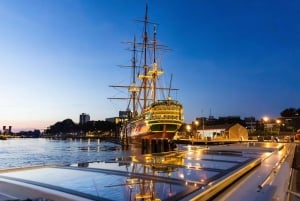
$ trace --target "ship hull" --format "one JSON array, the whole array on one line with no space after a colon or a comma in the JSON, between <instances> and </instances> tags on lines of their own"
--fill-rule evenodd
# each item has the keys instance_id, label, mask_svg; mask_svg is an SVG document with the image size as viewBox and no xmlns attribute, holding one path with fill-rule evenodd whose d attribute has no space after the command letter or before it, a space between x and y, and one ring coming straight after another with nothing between
<instances>
[{"instance_id":1,"label":"ship hull","mask_svg":"<svg viewBox=\"0 0 300 201\"><path fill-rule=\"evenodd\" d=\"M164 138L173 139L174 136L183 123L183 108L181 104L176 101L167 100L165 101L161 101L153 104L149 107L144 110L137 118L133 119L125 124L123 128L122 134L122 138L125 138L129 143L134 142L139 142L143 139Z\"/></svg>"},{"instance_id":2,"label":"ship hull","mask_svg":"<svg viewBox=\"0 0 300 201\"><path fill-rule=\"evenodd\" d=\"M162 138L173 139L174 136L180 127L182 123L179 121L164 121L166 122L153 121L137 120L139 121L135 121L128 123L123 131L123 133L122 137L128 140L129 143L140 143L142 139L148 139L150 140L156 138Z\"/></svg>"},{"instance_id":3,"label":"ship hull","mask_svg":"<svg viewBox=\"0 0 300 201\"><path fill-rule=\"evenodd\" d=\"M128 143L131 144L140 144L142 143L142 139L149 139L147 140L151 141L151 139L173 139L173 138L175 134L174 132L172 133L145 133L141 135L131 136L128 137Z\"/></svg>"}]
</instances>

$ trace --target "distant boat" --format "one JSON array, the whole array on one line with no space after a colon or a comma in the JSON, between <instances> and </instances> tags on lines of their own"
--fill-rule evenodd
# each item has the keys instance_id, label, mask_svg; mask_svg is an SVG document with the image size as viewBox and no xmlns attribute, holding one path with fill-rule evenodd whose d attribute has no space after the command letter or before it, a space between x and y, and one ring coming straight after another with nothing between
<instances>
[{"instance_id":1,"label":"distant boat","mask_svg":"<svg viewBox=\"0 0 300 201\"><path fill-rule=\"evenodd\" d=\"M175 134L181 126L184 120L183 111L183 105L179 102L171 98L170 92L178 89L171 88L172 78L168 87L159 87L159 78L164 72L160 66L161 62L158 62L157 56L159 50L168 49L166 46L158 45L156 37L157 33L156 26L158 24L148 21L148 7L146 4L146 10L144 19L139 21L143 23L143 38L141 42L137 42L135 38L133 42L129 43L133 45L133 55L131 69L132 67L132 78L130 86L116 86L112 85L111 87L119 87L127 88L129 93L129 98L108 98L111 99L125 99L129 101L127 109L124 111L120 111L119 115L123 124L121 131L121 137L134 141L144 138L148 139L157 138L167 138L172 139ZM154 25L152 36L149 35L149 25ZM158 97L159 93L164 95L162 97ZM138 62L137 58L142 58ZM137 57L139 52L140 53L139 57Z\"/></svg>"}]
</instances>

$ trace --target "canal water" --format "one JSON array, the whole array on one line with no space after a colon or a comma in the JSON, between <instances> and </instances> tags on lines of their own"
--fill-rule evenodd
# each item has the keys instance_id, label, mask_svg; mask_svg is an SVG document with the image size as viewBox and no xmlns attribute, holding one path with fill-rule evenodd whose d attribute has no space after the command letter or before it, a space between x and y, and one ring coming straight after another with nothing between
<instances>
[{"instance_id":1,"label":"canal water","mask_svg":"<svg viewBox=\"0 0 300 201\"><path fill-rule=\"evenodd\" d=\"M105 161L120 157L126 157L135 154L140 154L140 151L134 148L125 149L120 145L115 144L98 140L56 140L40 138L28 139L18 139L0 140L0 169L31 166L35 165L58 164L68 164L101 161Z\"/></svg>"}]
</instances>

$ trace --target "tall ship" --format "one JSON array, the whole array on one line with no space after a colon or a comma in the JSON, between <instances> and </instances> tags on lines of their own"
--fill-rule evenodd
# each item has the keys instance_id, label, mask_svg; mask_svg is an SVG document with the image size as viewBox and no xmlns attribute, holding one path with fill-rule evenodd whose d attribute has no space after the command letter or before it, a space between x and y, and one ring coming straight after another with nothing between
<instances>
[{"instance_id":1,"label":"tall ship","mask_svg":"<svg viewBox=\"0 0 300 201\"><path fill-rule=\"evenodd\" d=\"M122 123L120 131L120 137L129 140L129 142L135 142L142 139L163 138L167 138L172 139L175 134L181 126L184 120L183 109L183 105L179 102L171 98L171 92L179 90L171 87L172 81L172 75L170 78L169 86L165 87L161 86L161 77L164 73L164 72L161 66L161 61L158 61L158 56L161 52L170 49L166 46L158 44L157 39L157 24L148 20L148 6L146 5L145 15L143 20L137 20L143 24L141 41L138 41L135 36L133 42L129 42L133 54L130 67L132 71L131 83L127 86L121 86L111 85L111 87L124 88L128 89L128 97L122 98L108 98L111 99L119 99L128 100L127 110L119 112L119 116Z\"/></svg>"}]
</instances>

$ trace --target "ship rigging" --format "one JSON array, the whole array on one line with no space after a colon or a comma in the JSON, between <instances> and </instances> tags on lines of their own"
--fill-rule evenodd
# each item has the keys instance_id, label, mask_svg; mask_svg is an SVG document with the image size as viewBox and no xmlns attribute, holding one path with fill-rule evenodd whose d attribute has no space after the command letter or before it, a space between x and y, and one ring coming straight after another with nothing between
<instances>
[{"instance_id":1,"label":"ship rigging","mask_svg":"<svg viewBox=\"0 0 300 201\"><path fill-rule=\"evenodd\" d=\"M148 19L148 7L146 4L146 10L144 19L138 21L143 23L143 36L141 42L137 42L135 36L133 42L129 43L132 47L133 56L131 66L127 66L132 68L132 77L131 84L127 86L115 85L111 85L110 87L124 88L128 89L129 97L125 98L108 98L111 99L123 99L128 100L128 104L126 110L123 114L127 114L123 118L124 122L121 133L122 137L134 139L147 138L159 138L161 137L172 138L183 122L183 107L181 103L171 99L170 92L179 89L171 88L172 76L169 87L159 87L159 78L165 73L161 67L161 62L158 62L157 55L159 50L165 50L169 49L168 47L157 43L157 23L150 22ZM161 99L158 95L159 90L161 92L168 92L167 99L164 95ZM149 25L153 25L153 32L150 38L149 29ZM140 52L140 65L137 65L137 56Z\"/></svg>"}]
</instances>

